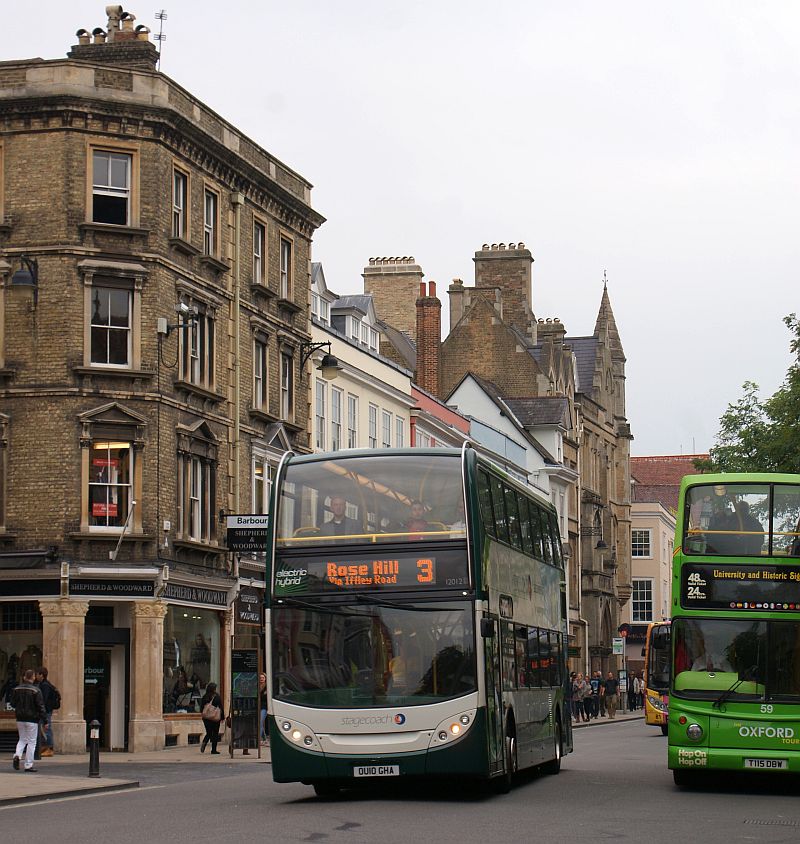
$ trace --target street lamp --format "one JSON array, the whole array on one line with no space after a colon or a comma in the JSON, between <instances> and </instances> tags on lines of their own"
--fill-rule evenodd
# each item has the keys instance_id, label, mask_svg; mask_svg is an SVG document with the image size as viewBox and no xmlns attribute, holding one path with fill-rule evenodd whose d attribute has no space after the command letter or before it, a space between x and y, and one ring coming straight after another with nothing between
<instances>
[{"instance_id":1,"label":"street lamp","mask_svg":"<svg viewBox=\"0 0 800 844\"><path fill-rule=\"evenodd\" d=\"M36 259L30 259L24 255L19 256L20 269L13 273L11 280L11 288L13 292L21 292L26 295L31 291L33 294L33 306L36 307L38 303L38 263Z\"/></svg>"},{"instance_id":2,"label":"street lamp","mask_svg":"<svg viewBox=\"0 0 800 844\"><path fill-rule=\"evenodd\" d=\"M306 362L315 351L327 347L327 353L324 354L317 368L325 380L334 380L337 376L341 368L337 359L331 352L331 342L327 341L319 342L301 343L300 349L301 355L300 368L303 373Z\"/></svg>"}]
</instances>

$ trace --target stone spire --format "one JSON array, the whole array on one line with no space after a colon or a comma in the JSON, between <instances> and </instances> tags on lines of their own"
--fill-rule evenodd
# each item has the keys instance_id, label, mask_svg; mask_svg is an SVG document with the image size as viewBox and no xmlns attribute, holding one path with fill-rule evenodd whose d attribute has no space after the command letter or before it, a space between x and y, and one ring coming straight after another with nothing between
<instances>
[{"instance_id":1,"label":"stone spire","mask_svg":"<svg viewBox=\"0 0 800 844\"><path fill-rule=\"evenodd\" d=\"M595 336L600 337L607 331L609 339L609 347L614 355L621 355L623 360L625 359L620 337L616 324L607 287L607 276L604 269L603 285L604 284L600 307L597 318L594 331Z\"/></svg>"}]
</instances>

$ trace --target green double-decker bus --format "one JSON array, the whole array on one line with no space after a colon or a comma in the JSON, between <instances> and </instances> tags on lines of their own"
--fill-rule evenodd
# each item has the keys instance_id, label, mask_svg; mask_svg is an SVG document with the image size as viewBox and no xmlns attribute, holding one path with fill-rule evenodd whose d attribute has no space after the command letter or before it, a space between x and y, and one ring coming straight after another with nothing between
<instances>
[{"instance_id":1,"label":"green double-decker bus","mask_svg":"<svg viewBox=\"0 0 800 844\"><path fill-rule=\"evenodd\" d=\"M557 774L563 755L571 750L571 729L566 697L566 607L563 559L556 512L545 496L511 478L467 446L462 449L425 449L354 451L284 457L277 472L272 498L267 626L268 719L274 780L310 784L320 796L365 783L416 777L466 777L485 780L500 791L509 789L516 770L536 766Z\"/></svg>"},{"instance_id":2,"label":"green double-decker bus","mask_svg":"<svg viewBox=\"0 0 800 844\"><path fill-rule=\"evenodd\" d=\"M672 659L668 732L669 762L676 785L689 786L711 771L800 772L800 508L800 475L764 474L710 474L684 477L680 490L673 572L671 643Z\"/></svg>"}]
</instances>

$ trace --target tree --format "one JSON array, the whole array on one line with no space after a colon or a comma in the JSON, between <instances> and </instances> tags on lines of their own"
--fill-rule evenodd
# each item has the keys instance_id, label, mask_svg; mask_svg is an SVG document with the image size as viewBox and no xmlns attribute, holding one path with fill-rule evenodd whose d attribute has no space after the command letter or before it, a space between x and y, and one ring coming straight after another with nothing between
<instances>
[{"instance_id":1,"label":"tree","mask_svg":"<svg viewBox=\"0 0 800 844\"><path fill-rule=\"evenodd\" d=\"M762 401L758 394L758 385L750 381L744 382L742 398L730 405L721 418L715 444L710 450L710 460L699 468L719 471L776 472L800 473L800 348L800 321L793 312L783 320L792 335L790 350L795 357L780 388L769 398Z\"/></svg>"}]
</instances>

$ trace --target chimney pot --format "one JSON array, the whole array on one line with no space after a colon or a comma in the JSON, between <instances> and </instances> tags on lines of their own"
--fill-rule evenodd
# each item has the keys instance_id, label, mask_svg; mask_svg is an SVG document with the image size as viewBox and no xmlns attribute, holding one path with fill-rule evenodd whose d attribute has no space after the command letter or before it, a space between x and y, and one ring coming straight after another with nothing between
<instances>
[{"instance_id":1,"label":"chimney pot","mask_svg":"<svg viewBox=\"0 0 800 844\"><path fill-rule=\"evenodd\" d=\"M429 296L435 298L436 296L436 282L434 281L430 281L429 284Z\"/></svg>"},{"instance_id":2,"label":"chimney pot","mask_svg":"<svg viewBox=\"0 0 800 844\"><path fill-rule=\"evenodd\" d=\"M423 282L420 282L420 288L419 292L420 298L424 298L426 296L427 288L426 284L423 280Z\"/></svg>"},{"instance_id":3,"label":"chimney pot","mask_svg":"<svg viewBox=\"0 0 800 844\"><path fill-rule=\"evenodd\" d=\"M103 29L98 27L93 30L92 34L94 37L94 44L101 44L106 43L106 34Z\"/></svg>"}]
</instances>

